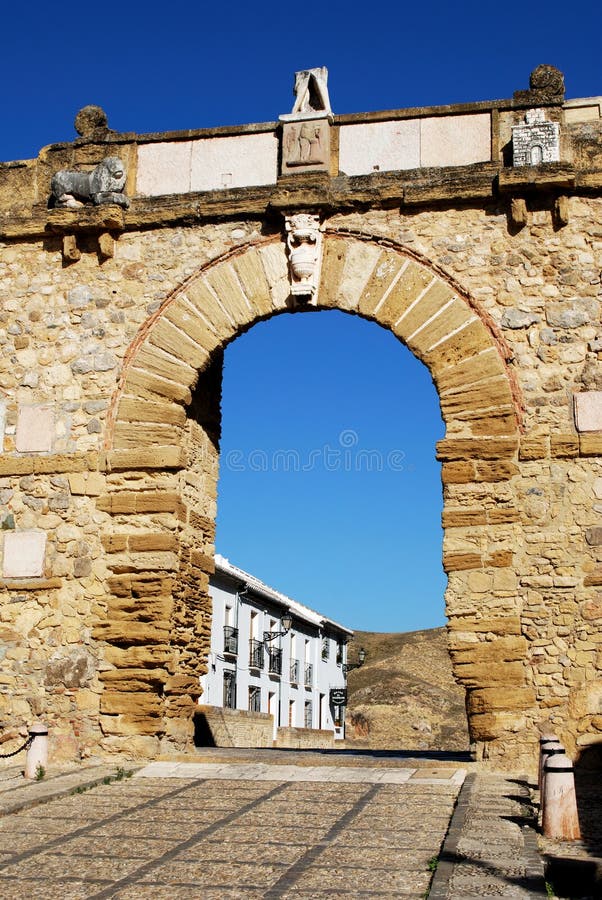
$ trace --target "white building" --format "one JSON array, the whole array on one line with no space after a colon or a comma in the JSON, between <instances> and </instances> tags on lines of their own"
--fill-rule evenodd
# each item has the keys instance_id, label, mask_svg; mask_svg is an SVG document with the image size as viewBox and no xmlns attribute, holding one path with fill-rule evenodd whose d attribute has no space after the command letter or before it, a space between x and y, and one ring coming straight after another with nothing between
<instances>
[{"instance_id":1,"label":"white building","mask_svg":"<svg viewBox=\"0 0 602 900\"><path fill-rule=\"evenodd\" d=\"M215 572L210 581L210 592L213 602L211 649L208 662L208 674L202 678L203 695L201 703L211 707L221 707L253 713L269 713L273 718L273 739L277 740L279 728L317 729L334 732L334 738L343 739L345 732L346 675L346 643L353 635L352 631L272 589L255 577L233 565L221 555L215 555ZM290 630L285 630L282 619L288 615L292 618Z\"/></svg>"}]
</instances>

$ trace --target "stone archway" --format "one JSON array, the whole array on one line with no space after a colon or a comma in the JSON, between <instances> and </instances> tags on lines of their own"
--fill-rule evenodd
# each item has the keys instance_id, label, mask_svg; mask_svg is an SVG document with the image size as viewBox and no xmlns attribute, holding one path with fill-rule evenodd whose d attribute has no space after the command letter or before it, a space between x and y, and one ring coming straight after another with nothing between
<instances>
[{"instance_id":1,"label":"stone archway","mask_svg":"<svg viewBox=\"0 0 602 900\"><path fill-rule=\"evenodd\" d=\"M212 566L218 461L219 405L221 354L227 344L259 320L287 311L290 291L285 245L279 236L256 242L208 264L179 287L144 324L128 351L106 431L108 492L97 500L99 508L111 514L111 527L103 539L110 571L106 617L96 626L96 638L106 642L101 724L109 746L126 735L137 735L145 754L157 752L160 737L180 747L189 741L209 634L211 609L207 589ZM446 600L454 674L468 690L468 715L472 739L488 745L490 754L499 756L524 739L518 734L522 712L534 706L534 693L527 683L525 639L521 636L520 605L513 565L513 547L518 546L518 521L514 493L521 410L519 394L507 366L509 351L496 329L458 285L417 256L388 242L339 231L326 234L317 306L361 315L391 330L428 367L438 391L447 436L436 448L443 465L444 499L444 565L449 577Z\"/></svg>"}]
</instances>

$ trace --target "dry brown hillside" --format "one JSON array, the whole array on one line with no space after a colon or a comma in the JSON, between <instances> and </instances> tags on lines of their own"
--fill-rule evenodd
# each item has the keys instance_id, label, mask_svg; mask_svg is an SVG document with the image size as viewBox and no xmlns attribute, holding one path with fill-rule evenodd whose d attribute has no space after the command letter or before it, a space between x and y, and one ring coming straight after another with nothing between
<instances>
[{"instance_id":1,"label":"dry brown hillside","mask_svg":"<svg viewBox=\"0 0 602 900\"><path fill-rule=\"evenodd\" d=\"M355 662L359 647L364 646L368 654L364 666L348 673L347 742L349 746L385 749L468 750L468 740L463 690L453 680L447 648L445 628L404 633L387 633L355 632L354 642L349 645L348 662Z\"/></svg>"}]
</instances>

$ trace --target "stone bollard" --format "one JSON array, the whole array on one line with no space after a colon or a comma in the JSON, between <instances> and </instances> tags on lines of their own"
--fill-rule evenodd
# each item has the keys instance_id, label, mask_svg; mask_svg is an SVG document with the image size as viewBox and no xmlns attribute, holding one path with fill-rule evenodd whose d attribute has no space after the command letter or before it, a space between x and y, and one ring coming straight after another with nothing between
<instances>
[{"instance_id":1,"label":"stone bollard","mask_svg":"<svg viewBox=\"0 0 602 900\"><path fill-rule=\"evenodd\" d=\"M40 723L31 726L29 730L29 735L33 738L32 742L27 751L25 765L25 770L24 774L26 778L35 779L38 777L39 767L46 768L48 757L48 727Z\"/></svg>"},{"instance_id":2,"label":"stone bollard","mask_svg":"<svg viewBox=\"0 0 602 900\"><path fill-rule=\"evenodd\" d=\"M578 815L574 779L573 765L565 753L549 756L544 765L544 779L542 803L542 825L544 835L549 838L568 841L577 840L581 838Z\"/></svg>"}]
</instances>

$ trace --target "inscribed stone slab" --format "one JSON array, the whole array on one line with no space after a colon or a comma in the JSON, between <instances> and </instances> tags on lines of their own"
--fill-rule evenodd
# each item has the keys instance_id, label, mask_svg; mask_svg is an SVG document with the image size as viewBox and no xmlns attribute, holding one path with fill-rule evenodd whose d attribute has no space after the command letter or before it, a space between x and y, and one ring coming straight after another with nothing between
<instances>
[{"instance_id":1,"label":"inscribed stone slab","mask_svg":"<svg viewBox=\"0 0 602 900\"><path fill-rule=\"evenodd\" d=\"M215 190L276 183L278 171L278 140L273 132L251 134L201 139L192 142L190 191Z\"/></svg>"},{"instance_id":2,"label":"inscribed stone slab","mask_svg":"<svg viewBox=\"0 0 602 900\"><path fill-rule=\"evenodd\" d=\"M38 577L43 575L46 540L46 533L38 531L8 532L4 534L2 574L4 578L17 578Z\"/></svg>"},{"instance_id":3,"label":"inscribed stone slab","mask_svg":"<svg viewBox=\"0 0 602 900\"><path fill-rule=\"evenodd\" d=\"M489 113L476 114L435 117L420 120L420 166L425 167L440 167L466 165L491 160L491 126Z\"/></svg>"},{"instance_id":4,"label":"inscribed stone slab","mask_svg":"<svg viewBox=\"0 0 602 900\"><path fill-rule=\"evenodd\" d=\"M341 126L339 137L339 170L349 176L366 174L377 171L391 171L417 168L420 164L420 127L419 120L400 120Z\"/></svg>"},{"instance_id":5,"label":"inscribed stone slab","mask_svg":"<svg viewBox=\"0 0 602 900\"><path fill-rule=\"evenodd\" d=\"M21 406L18 411L16 431L16 449L20 452L48 452L52 450L54 434L54 413L51 405L33 405L31 406Z\"/></svg>"},{"instance_id":6,"label":"inscribed stone slab","mask_svg":"<svg viewBox=\"0 0 602 900\"><path fill-rule=\"evenodd\" d=\"M602 391L586 391L574 395L574 401L575 419L577 430L580 432L602 431Z\"/></svg>"},{"instance_id":7,"label":"inscribed stone slab","mask_svg":"<svg viewBox=\"0 0 602 900\"><path fill-rule=\"evenodd\" d=\"M147 196L155 196L179 193L187 193L190 189L190 162L192 146L192 141L144 144L138 147L138 156L136 190L137 194Z\"/></svg>"}]
</instances>

